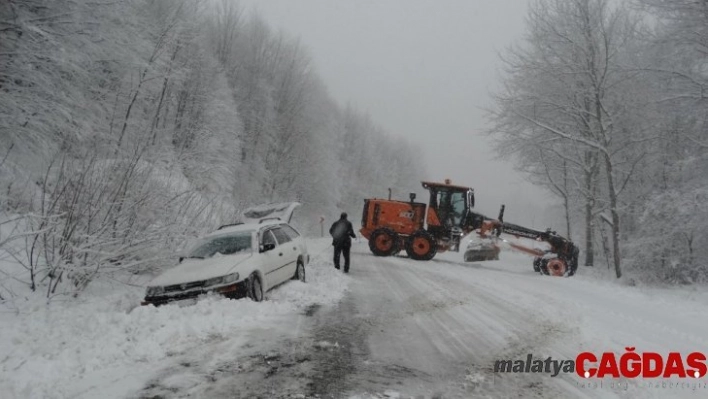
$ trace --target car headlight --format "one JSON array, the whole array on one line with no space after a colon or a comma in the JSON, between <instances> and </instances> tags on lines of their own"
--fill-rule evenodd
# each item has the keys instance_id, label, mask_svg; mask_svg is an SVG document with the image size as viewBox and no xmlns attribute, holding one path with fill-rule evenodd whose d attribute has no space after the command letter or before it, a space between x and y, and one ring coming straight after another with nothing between
<instances>
[{"instance_id":1,"label":"car headlight","mask_svg":"<svg viewBox=\"0 0 708 399\"><path fill-rule=\"evenodd\" d=\"M226 284L230 284L235 282L239 280L239 275L238 273L234 273L229 275L228 275L223 278L224 279L223 283Z\"/></svg>"},{"instance_id":2,"label":"car headlight","mask_svg":"<svg viewBox=\"0 0 708 399\"><path fill-rule=\"evenodd\" d=\"M239 273L234 273L229 275L213 278L205 281L205 286L208 287L219 285L226 285L238 281L239 277Z\"/></svg>"},{"instance_id":3,"label":"car headlight","mask_svg":"<svg viewBox=\"0 0 708 399\"><path fill-rule=\"evenodd\" d=\"M165 293L164 287L160 286L156 286L154 287L147 287L146 294L147 297L152 297L161 295Z\"/></svg>"},{"instance_id":4,"label":"car headlight","mask_svg":"<svg viewBox=\"0 0 708 399\"><path fill-rule=\"evenodd\" d=\"M215 277L217 278L212 278L205 281L204 285L207 287L218 285L221 285L224 278L225 277Z\"/></svg>"}]
</instances>

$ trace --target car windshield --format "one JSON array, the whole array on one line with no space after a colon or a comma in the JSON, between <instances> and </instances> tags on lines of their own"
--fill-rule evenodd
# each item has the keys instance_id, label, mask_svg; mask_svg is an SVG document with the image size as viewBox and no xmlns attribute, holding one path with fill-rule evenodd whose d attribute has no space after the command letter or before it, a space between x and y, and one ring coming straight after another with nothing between
<instances>
[{"instance_id":1,"label":"car windshield","mask_svg":"<svg viewBox=\"0 0 708 399\"><path fill-rule=\"evenodd\" d=\"M247 252L251 250L251 231L242 232L227 234L205 238L190 252L189 257L192 258L205 259L220 255L229 255L237 253Z\"/></svg>"}]
</instances>

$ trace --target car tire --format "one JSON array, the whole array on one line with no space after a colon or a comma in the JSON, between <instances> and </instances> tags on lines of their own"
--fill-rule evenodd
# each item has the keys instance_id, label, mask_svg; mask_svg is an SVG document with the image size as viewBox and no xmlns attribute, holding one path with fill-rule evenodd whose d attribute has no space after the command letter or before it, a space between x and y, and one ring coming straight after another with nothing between
<instances>
[{"instance_id":1,"label":"car tire","mask_svg":"<svg viewBox=\"0 0 708 399\"><path fill-rule=\"evenodd\" d=\"M304 264L299 259L297 262L296 272L292 278L292 280L298 280L304 283L306 282L306 274Z\"/></svg>"},{"instance_id":2,"label":"car tire","mask_svg":"<svg viewBox=\"0 0 708 399\"><path fill-rule=\"evenodd\" d=\"M249 277L247 286L248 296L251 299L255 302L259 302L263 301L264 297L263 287L262 282L258 274L254 273Z\"/></svg>"}]
</instances>

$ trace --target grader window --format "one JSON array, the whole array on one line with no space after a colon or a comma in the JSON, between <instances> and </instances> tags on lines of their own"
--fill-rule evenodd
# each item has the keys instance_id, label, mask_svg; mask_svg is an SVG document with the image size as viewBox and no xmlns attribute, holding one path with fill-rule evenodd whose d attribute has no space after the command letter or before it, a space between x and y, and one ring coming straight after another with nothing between
<instances>
[{"instance_id":1,"label":"grader window","mask_svg":"<svg viewBox=\"0 0 708 399\"><path fill-rule=\"evenodd\" d=\"M462 218L465 213L466 196L464 192L452 192L451 195L451 218L454 226L461 226Z\"/></svg>"},{"instance_id":2,"label":"grader window","mask_svg":"<svg viewBox=\"0 0 708 399\"><path fill-rule=\"evenodd\" d=\"M449 191L445 189L441 189L434 195L437 205L438 213L441 223L447 227L451 227L455 226L460 227L462 223L466 210L467 198L467 193L462 191Z\"/></svg>"}]
</instances>

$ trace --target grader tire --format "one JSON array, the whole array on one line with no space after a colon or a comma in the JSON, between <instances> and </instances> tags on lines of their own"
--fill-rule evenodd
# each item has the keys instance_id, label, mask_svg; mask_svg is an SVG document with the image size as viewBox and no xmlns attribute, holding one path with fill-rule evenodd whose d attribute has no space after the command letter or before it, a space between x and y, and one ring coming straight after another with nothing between
<instances>
[{"instance_id":1,"label":"grader tire","mask_svg":"<svg viewBox=\"0 0 708 399\"><path fill-rule=\"evenodd\" d=\"M400 250L398 247L399 237L397 233L388 228L380 228L373 231L369 240L369 247L372 253L376 256L392 256Z\"/></svg>"},{"instance_id":2,"label":"grader tire","mask_svg":"<svg viewBox=\"0 0 708 399\"><path fill-rule=\"evenodd\" d=\"M416 260L430 260L437 254L437 241L430 233L424 230L419 230L411 235L407 243L406 250L410 258Z\"/></svg>"}]
</instances>

